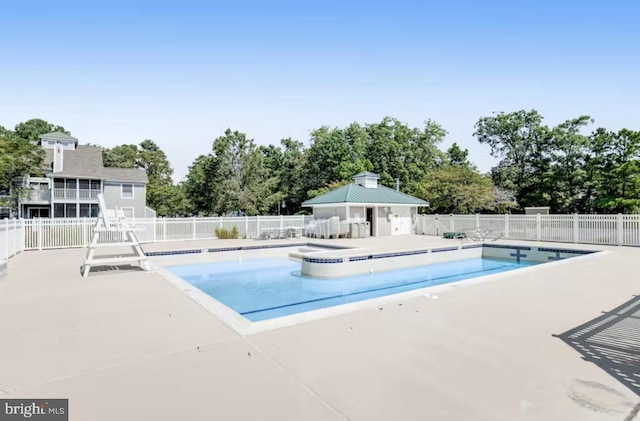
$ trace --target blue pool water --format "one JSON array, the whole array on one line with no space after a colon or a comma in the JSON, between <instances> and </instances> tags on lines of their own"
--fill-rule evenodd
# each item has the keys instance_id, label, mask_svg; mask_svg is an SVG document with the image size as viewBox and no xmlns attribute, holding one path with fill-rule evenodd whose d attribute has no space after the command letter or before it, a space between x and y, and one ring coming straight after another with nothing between
<instances>
[{"instance_id":1,"label":"blue pool water","mask_svg":"<svg viewBox=\"0 0 640 421\"><path fill-rule=\"evenodd\" d=\"M477 258L458 261L335 279L323 279L300 276L301 263L284 258L250 260L221 262L169 267L170 271L237 312L252 321L259 321L317 309L394 294L421 288L453 282L475 277L513 270L540 263L486 258Z\"/></svg>"}]
</instances>

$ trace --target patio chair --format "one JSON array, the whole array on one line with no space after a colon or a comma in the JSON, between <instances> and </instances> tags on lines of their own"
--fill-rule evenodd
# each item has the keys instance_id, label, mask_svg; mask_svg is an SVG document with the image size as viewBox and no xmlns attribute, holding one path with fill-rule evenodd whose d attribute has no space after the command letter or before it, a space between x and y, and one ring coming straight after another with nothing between
<instances>
[{"instance_id":1,"label":"patio chair","mask_svg":"<svg viewBox=\"0 0 640 421\"><path fill-rule=\"evenodd\" d=\"M150 270L147 258L142 249L135 233L136 227L129 223L124 216L123 212L117 208L115 209L107 209L102 194L98 194L99 213L97 221L84 261L82 269L82 276L87 277L90 271L91 267L108 265L131 262L137 262L142 269L146 271ZM95 252L97 248L117 247L128 246L133 250L133 255L101 256L95 256ZM100 235L107 237L106 241L100 242Z\"/></svg>"},{"instance_id":2,"label":"patio chair","mask_svg":"<svg viewBox=\"0 0 640 421\"><path fill-rule=\"evenodd\" d=\"M349 221L345 220L340 222L340 228L339 237L341 237L345 238L348 236L349 232Z\"/></svg>"},{"instance_id":3,"label":"patio chair","mask_svg":"<svg viewBox=\"0 0 640 421\"><path fill-rule=\"evenodd\" d=\"M304 236L307 237L314 237L315 235L315 228L316 224L315 221L312 220L311 222L307 224L304 228Z\"/></svg>"}]
</instances>

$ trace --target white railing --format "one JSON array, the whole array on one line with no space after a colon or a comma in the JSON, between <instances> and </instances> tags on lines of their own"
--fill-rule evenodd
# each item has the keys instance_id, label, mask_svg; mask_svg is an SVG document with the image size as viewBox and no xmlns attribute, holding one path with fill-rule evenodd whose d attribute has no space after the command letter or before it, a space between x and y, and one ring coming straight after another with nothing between
<instances>
[{"instance_id":1,"label":"white railing","mask_svg":"<svg viewBox=\"0 0 640 421\"><path fill-rule=\"evenodd\" d=\"M54 199L77 199L75 198L84 199L97 199L97 195L101 192L99 190L87 189L77 189L57 188L53 188L53 195Z\"/></svg>"},{"instance_id":2,"label":"white railing","mask_svg":"<svg viewBox=\"0 0 640 421\"><path fill-rule=\"evenodd\" d=\"M51 193L47 187L40 188L42 187L30 187L26 197L22 199L24 203L33 202L49 202Z\"/></svg>"},{"instance_id":3,"label":"white railing","mask_svg":"<svg viewBox=\"0 0 640 421\"><path fill-rule=\"evenodd\" d=\"M435 235L441 235L447 232L458 232L476 228L481 228L503 232L502 238L509 239L543 241L617 245L640 246L640 215L582 215L578 214L570 215L506 215L418 215L415 224L416 234Z\"/></svg>"},{"instance_id":4,"label":"white railing","mask_svg":"<svg viewBox=\"0 0 640 421\"><path fill-rule=\"evenodd\" d=\"M76 197L76 189L54 188L53 191L53 195L54 199L75 199Z\"/></svg>"},{"instance_id":5,"label":"white railing","mask_svg":"<svg viewBox=\"0 0 640 421\"><path fill-rule=\"evenodd\" d=\"M24 237L22 220L14 219L5 219L0 221L0 260L7 260L11 257L24 250Z\"/></svg>"},{"instance_id":6,"label":"white railing","mask_svg":"<svg viewBox=\"0 0 640 421\"><path fill-rule=\"evenodd\" d=\"M141 243L211 239L217 238L216 229L221 228L231 231L235 225L237 229L239 238L259 238L263 231L275 229L297 228L301 230L314 218L310 216L258 216L254 217L151 218L137 218L131 221L137 228L136 234ZM22 220L24 227L24 250L38 250L55 248L86 247L90 241L96 220L92 218L54 218L50 219L34 219ZM118 233L104 233L110 235L109 239L114 240ZM106 237L100 240L107 241Z\"/></svg>"},{"instance_id":7,"label":"white railing","mask_svg":"<svg viewBox=\"0 0 640 421\"><path fill-rule=\"evenodd\" d=\"M82 189L78 189L79 199L97 199L98 195L101 192L98 190Z\"/></svg>"}]
</instances>

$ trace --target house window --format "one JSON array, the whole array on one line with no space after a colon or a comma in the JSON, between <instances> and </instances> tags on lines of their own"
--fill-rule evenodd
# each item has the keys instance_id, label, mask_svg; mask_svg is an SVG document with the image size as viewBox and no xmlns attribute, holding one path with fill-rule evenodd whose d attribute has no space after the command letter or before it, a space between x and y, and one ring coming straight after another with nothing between
<instances>
[{"instance_id":1,"label":"house window","mask_svg":"<svg viewBox=\"0 0 640 421\"><path fill-rule=\"evenodd\" d=\"M55 203L54 206L54 217L57 218L64 218L65 216L65 209L64 204L60 203Z\"/></svg>"},{"instance_id":2,"label":"house window","mask_svg":"<svg viewBox=\"0 0 640 421\"><path fill-rule=\"evenodd\" d=\"M134 217L134 209L131 207L123 207L121 209L123 213L124 217L130 219Z\"/></svg>"},{"instance_id":3,"label":"house window","mask_svg":"<svg viewBox=\"0 0 640 421\"><path fill-rule=\"evenodd\" d=\"M82 190L89 190L90 181L88 180L79 180L79 189Z\"/></svg>"},{"instance_id":4,"label":"house window","mask_svg":"<svg viewBox=\"0 0 640 421\"><path fill-rule=\"evenodd\" d=\"M90 204L90 217L94 218L98 217L99 213L99 205L97 204Z\"/></svg>"},{"instance_id":5,"label":"house window","mask_svg":"<svg viewBox=\"0 0 640 421\"><path fill-rule=\"evenodd\" d=\"M100 187L101 185L100 180L91 180L91 190L98 190L98 191L102 188Z\"/></svg>"},{"instance_id":6,"label":"house window","mask_svg":"<svg viewBox=\"0 0 640 421\"><path fill-rule=\"evenodd\" d=\"M66 179L66 188L69 189L76 189L76 179Z\"/></svg>"},{"instance_id":7,"label":"house window","mask_svg":"<svg viewBox=\"0 0 640 421\"><path fill-rule=\"evenodd\" d=\"M121 198L132 198L134 197L133 190L133 185L131 184L122 184L121 187Z\"/></svg>"},{"instance_id":8,"label":"house window","mask_svg":"<svg viewBox=\"0 0 640 421\"><path fill-rule=\"evenodd\" d=\"M87 218L90 217L90 208L89 204L80 204L79 207L79 217L83 218Z\"/></svg>"},{"instance_id":9,"label":"house window","mask_svg":"<svg viewBox=\"0 0 640 421\"><path fill-rule=\"evenodd\" d=\"M64 179L56 178L54 181L54 188L58 189L62 189L66 187L65 186Z\"/></svg>"},{"instance_id":10,"label":"house window","mask_svg":"<svg viewBox=\"0 0 640 421\"><path fill-rule=\"evenodd\" d=\"M76 218L77 216L77 205L74 203L69 203L65 204L65 217L70 218Z\"/></svg>"}]
</instances>

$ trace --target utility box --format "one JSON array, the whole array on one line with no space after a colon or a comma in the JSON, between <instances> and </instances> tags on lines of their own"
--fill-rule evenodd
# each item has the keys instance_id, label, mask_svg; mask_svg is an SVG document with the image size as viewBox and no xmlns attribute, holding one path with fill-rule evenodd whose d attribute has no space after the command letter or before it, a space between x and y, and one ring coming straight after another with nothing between
<instances>
[{"instance_id":1,"label":"utility box","mask_svg":"<svg viewBox=\"0 0 640 421\"><path fill-rule=\"evenodd\" d=\"M359 237L361 238L365 238L366 236L366 224L363 222L358 224L359 226Z\"/></svg>"},{"instance_id":2,"label":"utility box","mask_svg":"<svg viewBox=\"0 0 640 421\"><path fill-rule=\"evenodd\" d=\"M350 223L349 226L349 238L359 238L359 224L355 223Z\"/></svg>"},{"instance_id":3,"label":"utility box","mask_svg":"<svg viewBox=\"0 0 640 421\"><path fill-rule=\"evenodd\" d=\"M548 206L544 206L540 207L525 207L525 214L528 215L534 215L538 214L543 215L549 215L550 207Z\"/></svg>"},{"instance_id":4,"label":"utility box","mask_svg":"<svg viewBox=\"0 0 640 421\"><path fill-rule=\"evenodd\" d=\"M365 227L365 233L364 237L370 237L371 235L371 223L368 221L364 223Z\"/></svg>"}]
</instances>

